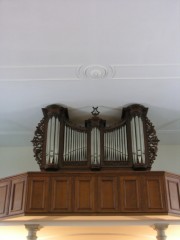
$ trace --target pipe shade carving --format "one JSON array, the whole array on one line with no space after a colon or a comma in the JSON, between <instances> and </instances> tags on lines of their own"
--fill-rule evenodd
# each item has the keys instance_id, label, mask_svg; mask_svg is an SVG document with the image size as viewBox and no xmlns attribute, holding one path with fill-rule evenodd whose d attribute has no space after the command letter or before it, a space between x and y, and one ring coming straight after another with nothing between
<instances>
[{"instance_id":1,"label":"pipe shade carving","mask_svg":"<svg viewBox=\"0 0 180 240\"><path fill-rule=\"evenodd\" d=\"M122 109L122 118L117 123L107 127L106 125L106 121L100 118L97 108L94 108L91 118L85 121L84 126L76 125L69 120L68 109L58 105L51 105L42 109L44 116L36 128L35 135L32 141L35 159L39 165L41 170L50 170L73 169L77 169L75 168L98 170L102 168L108 169L109 168L129 169L140 170L149 170L154 162L157 152L158 139L153 125L147 117L147 113L148 109L138 103Z\"/></svg>"}]
</instances>

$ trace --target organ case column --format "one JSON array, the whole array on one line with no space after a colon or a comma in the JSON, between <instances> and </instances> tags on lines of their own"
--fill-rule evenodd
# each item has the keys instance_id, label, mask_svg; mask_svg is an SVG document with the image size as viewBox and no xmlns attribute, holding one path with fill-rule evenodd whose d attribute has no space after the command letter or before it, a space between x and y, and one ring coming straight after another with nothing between
<instances>
[{"instance_id":1,"label":"organ case column","mask_svg":"<svg viewBox=\"0 0 180 240\"><path fill-rule=\"evenodd\" d=\"M104 142L103 139L103 129L105 128L106 122L106 121L98 117L99 113L100 112L96 109L98 108L93 108L92 114L93 116L92 118L85 121L85 126L90 132L89 136L88 134L90 146L88 147L90 148L89 151L90 157L89 155L90 161L91 169L100 169L102 164L101 164L103 160L102 157L104 156L103 149Z\"/></svg>"}]
</instances>

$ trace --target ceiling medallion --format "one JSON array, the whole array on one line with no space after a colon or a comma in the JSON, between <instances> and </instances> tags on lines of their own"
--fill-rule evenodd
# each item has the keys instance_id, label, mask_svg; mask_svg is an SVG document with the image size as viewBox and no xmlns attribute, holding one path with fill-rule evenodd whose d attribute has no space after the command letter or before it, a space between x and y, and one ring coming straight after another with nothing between
<instances>
[{"instance_id":1,"label":"ceiling medallion","mask_svg":"<svg viewBox=\"0 0 180 240\"><path fill-rule=\"evenodd\" d=\"M77 73L78 78L82 78L95 79L104 79L108 77L112 77L114 75L114 71L112 67L110 66L94 65L92 65L84 66L83 65L79 67Z\"/></svg>"}]
</instances>

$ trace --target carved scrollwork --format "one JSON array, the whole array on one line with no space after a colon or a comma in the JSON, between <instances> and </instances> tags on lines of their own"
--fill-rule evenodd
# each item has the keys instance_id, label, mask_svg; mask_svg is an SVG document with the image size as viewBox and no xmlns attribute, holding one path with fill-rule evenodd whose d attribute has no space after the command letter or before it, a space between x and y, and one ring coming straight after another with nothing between
<instances>
[{"instance_id":1,"label":"carved scrollwork","mask_svg":"<svg viewBox=\"0 0 180 240\"><path fill-rule=\"evenodd\" d=\"M157 155L158 145L159 139L157 137L155 129L153 125L150 120L146 117L145 121L147 132L147 141L148 153L149 163L151 167Z\"/></svg>"},{"instance_id":2,"label":"carved scrollwork","mask_svg":"<svg viewBox=\"0 0 180 240\"><path fill-rule=\"evenodd\" d=\"M34 137L32 141L33 145L33 149L34 155L35 158L41 169L42 165L42 161L43 157L42 158L43 152L43 146L45 139L44 140L45 124L45 118L43 118L40 122L36 128Z\"/></svg>"}]
</instances>

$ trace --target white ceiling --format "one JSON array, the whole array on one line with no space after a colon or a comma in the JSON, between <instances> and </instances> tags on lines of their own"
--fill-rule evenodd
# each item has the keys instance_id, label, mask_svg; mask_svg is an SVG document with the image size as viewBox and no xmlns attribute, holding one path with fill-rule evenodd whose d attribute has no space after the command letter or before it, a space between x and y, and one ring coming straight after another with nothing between
<instances>
[{"instance_id":1,"label":"white ceiling","mask_svg":"<svg viewBox=\"0 0 180 240\"><path fill-rule=\"evenodd\" d=\"M116 120L120 117L122 108L133 103L139 103L149 108L148 116L155 126L161 144L180 144L180 0L174 0L82 0L0 0L0 133L0 146L30 146L36 126L42 117L41 108L53 103L60 104L69 108L70 117L75 120L79 118L89 118L93 106L98 106L102 118ZM148 226L131 227L88 227L84 228L75 226L75 228L58 227L44 228L38 233L41 239L97 239L155 239L156 232ZM5 227L0 229L0 236L12 239L16 233L17 239L24 239L26 232L22 226L16 229L8 227L8 231ZM174 226L168 229L168 239L177 240L179 235L179 228Z\"/></svg>"},{"instance_id":2,"label":"white ceiling","mask_svg":"<svg viewBox=\"0 0 180 240\"><path fill-rule=\"evenodd\" d=\"M60 104L69 108L71 119L89 118L93 106L98 106L102 118L116 120L120 117L122 107L136 102L149 108L148 116L155 126L161 144L180 144L180 4L180 0L153 0L149 1L139 0L78 0L74 1L70 0L0 0L0 112L0 146L32 146L30 141L32 140L36 126L42 117L41 108L54 103Z\"/></svg>"}]
</instances>

